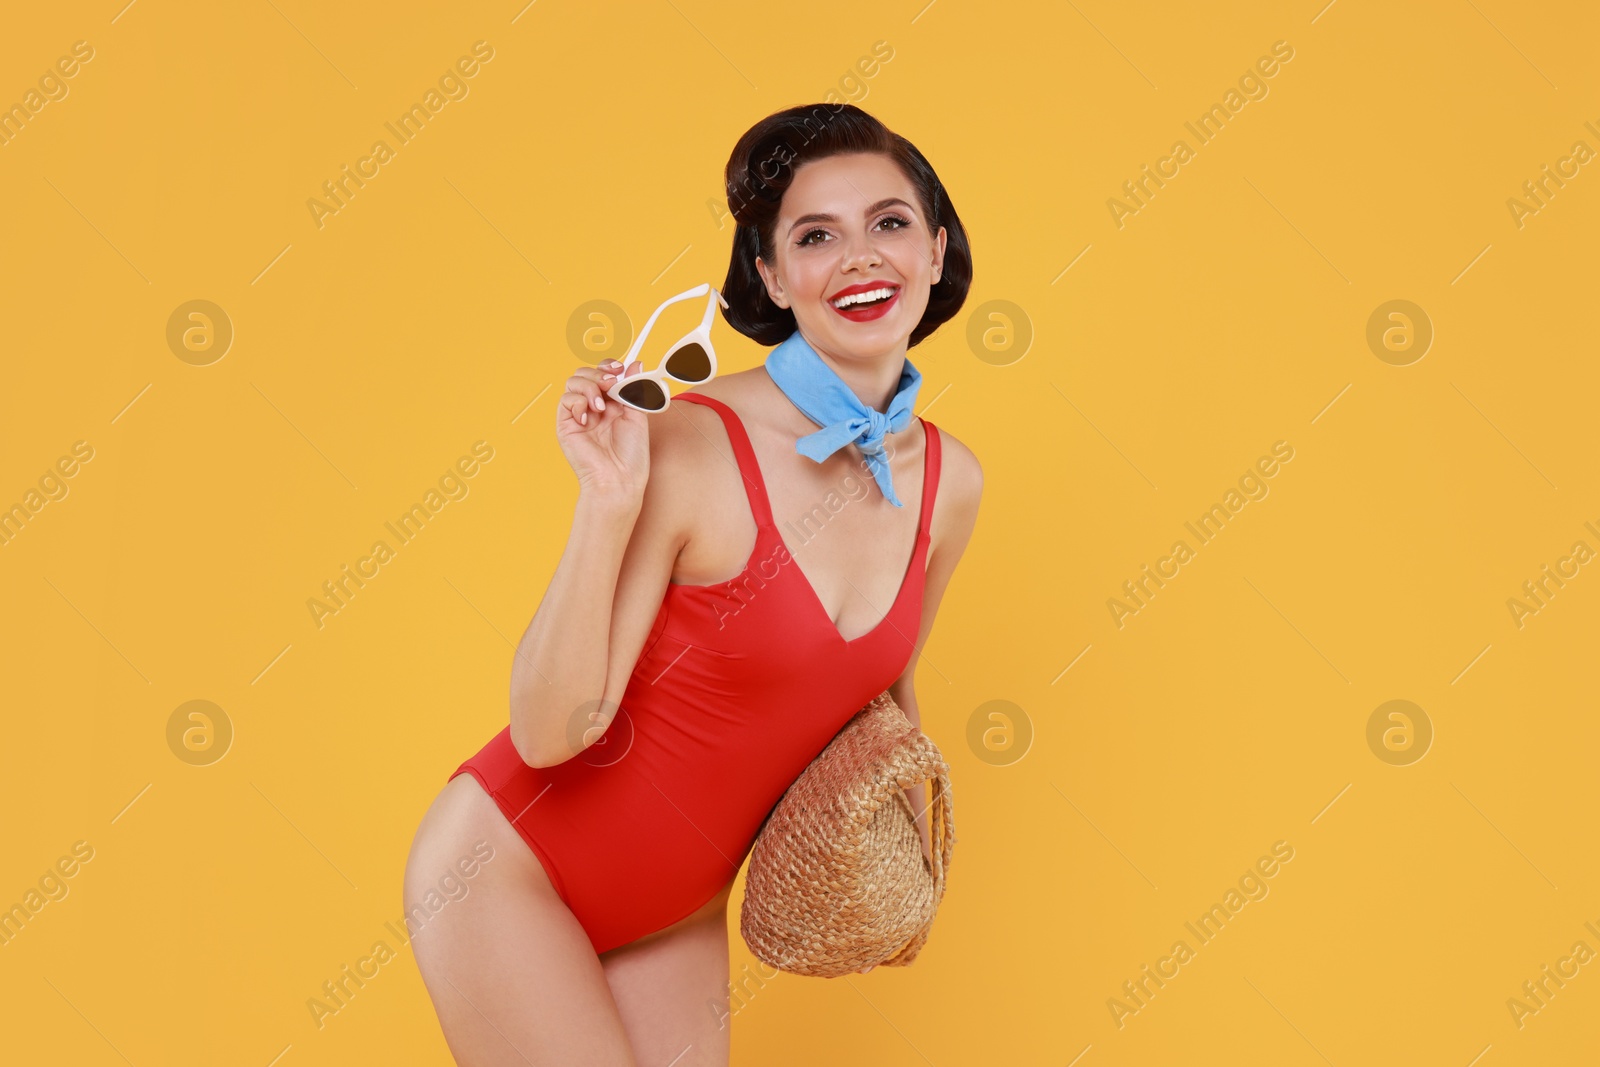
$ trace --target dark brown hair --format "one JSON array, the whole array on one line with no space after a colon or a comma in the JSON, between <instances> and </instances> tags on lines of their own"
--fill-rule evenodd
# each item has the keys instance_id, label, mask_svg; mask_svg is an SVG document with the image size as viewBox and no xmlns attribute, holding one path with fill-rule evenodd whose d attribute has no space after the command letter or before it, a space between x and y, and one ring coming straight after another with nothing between
<instances>
[{"instance_id":1,"label":"dark brown hair","mask_svg":"<svg viewBox=\"0 0 1600 1067\"><path fill-rule=\"evenodd\" d=\"M967 236L950 198L927 159L911 142L889 130L882 122L852 104L823 104L798 106L774 113L754 125L740 138L726 165L725 180L729 209L736 223L729 269L721 291L728 304L722 315L734 329L763 345L776 346L785 340L798 328L792 311L773 304L754 262L758 254L767 264L775 264L774 232L783 195L801 164L834 155L865 152L884 155L900 167L916 190L920 206L934 236L942 225L948 233L940 280L932 286L924 314L910 335L908 346L914 346L959 312L970 287L973 266Z\"/></svg>"}]
</instances>

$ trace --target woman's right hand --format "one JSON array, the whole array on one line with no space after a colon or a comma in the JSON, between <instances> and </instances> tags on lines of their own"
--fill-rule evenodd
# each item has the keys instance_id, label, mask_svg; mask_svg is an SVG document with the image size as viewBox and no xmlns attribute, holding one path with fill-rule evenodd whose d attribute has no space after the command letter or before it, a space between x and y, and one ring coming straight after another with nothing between
<instances>
[{"instance_id":1,"label":"woman's right hand","mask_svg":"<svg viewBox=\"0 0 1600 1067\"><path fill-rule=\"evenodd\" d=\"M557 437L563 453L577 476L581 491L636 500L642 499L649 472L648 415L604 395L616 382L622 365L616 360L604 360L598 367L580 366L568 380L557 410ZM642 361L630 364L627 377L643 371Z\"/></svg>"}]
</instances>

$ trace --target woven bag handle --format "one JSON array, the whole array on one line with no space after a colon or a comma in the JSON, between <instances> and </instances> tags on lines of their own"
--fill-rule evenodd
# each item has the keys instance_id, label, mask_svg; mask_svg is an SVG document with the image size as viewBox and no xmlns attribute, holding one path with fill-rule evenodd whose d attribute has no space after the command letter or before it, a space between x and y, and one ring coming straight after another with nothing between
<instances>
[{"instance_id":1,"label":"woven bag handle","mask_svg":"<svg viewBox=\"0 0 1600 1067\"><path fill-rule=\"evenodd\" d=\"M953 827L953 807L949 774L941 761L940 768L931 780L934 798L930 806L930 835L933 845L933 872L935 888L935 903L942 901L946 886L947 874L953 854L955 839Z\"/></svg>"},{"instance_id":2,"label":"woven bag handle","mask_svg":"<svg viewBox=\"0 0 1600 1067\"><path fill-rule=\"evenodd\" d=\"M910 728L901 740L893 776L902 796L905 789L927 782L930 786L930 798L927 810L931 843L931 871L934 881L936 902L942 897L954 844L951 788L948 768L933 742L916 728ZM917 812L912 811L913 823Z\"/></svg>"},{"instance_id":3,"label":"woven bag handle","mask_svg":"<svg viewBox=\"0 0 1600 1067\"><path fill-rule=\"evenodd\" d=\"M928 812L931 843L931 872L934 883L934 916L944 895L955 842L953 822L953 797L948 768L931 740L917 730L910 752L909 784L930 782L931 796ZM913 962L925 944L931 931L932 918L929 922L891 957L883 962L890 966L905 966Z\"/></svg>"}]
</instances>

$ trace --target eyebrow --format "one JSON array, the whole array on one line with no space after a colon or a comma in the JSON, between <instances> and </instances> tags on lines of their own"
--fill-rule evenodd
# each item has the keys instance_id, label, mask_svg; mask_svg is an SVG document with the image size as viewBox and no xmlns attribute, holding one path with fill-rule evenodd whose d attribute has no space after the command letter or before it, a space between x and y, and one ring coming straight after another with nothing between
<instances>
[{"instance_id":1,"label":"eyebrow","mask_svg":"<svg viewBox=\"0 0 1600 1067\"><path fill-rule=\"evenodd\" d=\"M815 213L801 216L790 226L790 233L800 226L817 222L830 223L837 221L837 217L831 214L821 213ZM893 205L899 205L910 210L912 206L896 196L883 199L869 206L864 214L870 215Z\"/></svg>"}]
</instances>

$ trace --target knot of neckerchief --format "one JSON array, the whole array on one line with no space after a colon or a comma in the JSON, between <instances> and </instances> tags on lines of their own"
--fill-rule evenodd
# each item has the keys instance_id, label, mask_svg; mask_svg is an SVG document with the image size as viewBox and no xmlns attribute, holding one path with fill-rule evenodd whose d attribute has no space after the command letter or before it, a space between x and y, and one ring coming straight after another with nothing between
<instances>
[{"instance_id":1,"label":"knot of neckerchief","mask_svg":"<svg viewBox=\"0 0 1600 1067\"><path fill-rule=\"evenodd\" d=\"M864 405L842 378L823 360L797 330L769 353L764 364L768 373L793 404L821 428L796 440L796 452L820 463L846 444L855 443L865 456L867 464L885 498L898 507L903 505L894 492L889 461L883 456L885 435L905 429L912 418L915 399L923 378L908 357L904 361L896 393L885 413Z\"/></svg>"}]
</instances>

